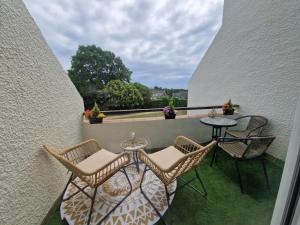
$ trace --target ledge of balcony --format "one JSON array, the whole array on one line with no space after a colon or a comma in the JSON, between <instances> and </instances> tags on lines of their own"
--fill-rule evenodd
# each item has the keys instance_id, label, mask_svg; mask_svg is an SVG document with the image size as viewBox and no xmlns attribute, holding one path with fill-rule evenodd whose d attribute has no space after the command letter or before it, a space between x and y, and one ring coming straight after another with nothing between
<instances>
[{"instance_id":1,"label":"ledge of balcony","mask_svg":"<svg viewBox=\"0 0 300 225\"><path fill-rule=\"evenodd\" d=\"M158 120L165 121L175 121L173 120L165 120L165 119L162 114L162 116L150 117L125 118L119 117L108 117L104 118L103 123L103 124L118 123L138 122L153 121L160 121ZM190 119L199 119L205 117L207 117L207 113L201 113L203 114L184 115L178 115L175 120ZM238 111L233 114L235 115L224 115L221 113L217 113L217 116L222 117L231 118L235 118L238 116L240 116L240 112ZM93 125L95 124L89 124L89 121L83 118L83 121L81 121L85 124Z\"/></svg>"}]
</instances>

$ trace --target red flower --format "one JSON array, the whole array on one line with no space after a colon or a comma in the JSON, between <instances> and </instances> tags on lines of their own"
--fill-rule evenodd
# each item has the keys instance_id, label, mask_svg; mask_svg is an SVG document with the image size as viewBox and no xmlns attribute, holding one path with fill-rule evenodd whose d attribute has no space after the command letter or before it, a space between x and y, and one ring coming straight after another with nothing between
<instances>
[{"instance_id":1,"label":"red flower","mask_svg":"<svg viewBox=\"0 0 300 225\"><path fill-rule=\"evenodd\" d=\"M224 104L222 107L223 110L229 109L230 107L230 105L228 104Z\"/></svg>"},{"instance_id":2,"label":"red flower","mask_svg":"<svg viewBox=\"0 0 300 225\"><path fill-rule=\"evenodd\" d=\"M87 120L90 116L91 118L91 116L93 112L92 110L87 109L84 113L84 115L86 118Z\"/></svg>"}]
</instances>

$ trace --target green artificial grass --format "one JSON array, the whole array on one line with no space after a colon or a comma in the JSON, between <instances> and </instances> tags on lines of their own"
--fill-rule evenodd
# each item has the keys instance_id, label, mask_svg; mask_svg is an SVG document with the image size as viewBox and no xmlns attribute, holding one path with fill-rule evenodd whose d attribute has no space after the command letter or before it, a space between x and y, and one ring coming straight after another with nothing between
<instances>
[{"instance_id":1,"label":"green artificial grass","mask_svg":"<svg viewBox=\"0 0 300 225\"><path fill-rule=\"evenodd\" d=\"M213 167L209 166L211 154L207 157L199 167L198 170L208 192L208 196L204 198L187 187L177 191L174 199L169 210L164 217L168 224L173 225L269 225L270 223L280 181L283 167L283 162L268 156L266 163L271 187L271 191L267 190L261 163L255 160L241 163L241 172L244 188L244 194L241 193L236 173L234 160L223 152L219 151L217 162ZM47 225L54 225L67 224L60 221L59 206L48 221ZM186 179L195 176L193 171L185 176ZM200 187L195 180L195 186ZM157 225L163 224L158 221Z\"/></svg>"}]
</instances>

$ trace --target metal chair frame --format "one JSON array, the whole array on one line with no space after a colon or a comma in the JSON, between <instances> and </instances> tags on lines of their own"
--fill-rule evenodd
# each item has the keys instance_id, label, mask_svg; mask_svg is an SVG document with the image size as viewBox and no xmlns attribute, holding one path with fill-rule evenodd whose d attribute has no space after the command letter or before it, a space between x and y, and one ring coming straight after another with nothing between
<instances>
[{"instance_id":1,"label":"metal chair frame","mask_svg":"<svg viewBox=\"0 0 300 225\"><path fill-rule=\"evenodd\" d=\"M103 149L96 140L91 139L69 148L65 149L61 151L58 151L47 145L44 145L45 150L63 164L71 173L71 175L65 187L61 197L62 202L66 201L70 199L76 195L81 192L87 196L91 201L91 206L89 212L87 224L88 225L90 224L95 199L97 192L98 187L111 178L115 174L120 171L124 174L129 185L129 192L102 218L98 224L99 225L130 195L132 191L132 185L126 172L126 168L130 159L129 153L122 153L118 155L112 160L108 162L100 168L93 172L88 173L80 169L77 164L89 157L95 153ZM71 195L64 199L64 196L69 184L74 185L78 190ZM87 183L87 186L81 187L74 182L77 177L83 181ZM92 196L84 190L88 187L95 189Z\"/></svg>"},{"instance_id":2,"label":"metal chair frame","mask_svg":"<svg viewBox=\"0 0 300 225\"><path fill-rule=\"evenodd\" d=\"M258 129L258 133L255 134L255 136L257 136L261 135L263 128L264 127L268 124L268 119L262 116L256 115L244 115L246 116L241 116L235 119L237 121L245 118L249 118L251 119L253 117L258 117L264 120L265 122L261 125L255 128L249 129L249 133L248 134L245 138L250 137L252 136L253 132L257 131ZM227 133L227 131L226 129L224 137L226 137L227 134L231 136L232 136L231 134ZM248 122L246 130L248 130L249 123Z\"/></svg>"},{"instance_id":3,"label":"metal chair frame","mask_svg":"<svg viewBox=\"0 0 300 225\"><path fill-rule=\"evenodd\" d=\"M167 201L167 208L166 212L169 210L170 206L170 197L176 193L177 191L182 189L187 186L191 189L198 193L205 198L206 198L207 194L207 191L201 178L196 168L194 168L195 174L196 176L193 178L187 181L185 179L181 178L178 179L184 182L181 186L180 186L176 188L176 190L170 193L169 193L167 184L164 184L166 197ZM142 185L144 178L145 175L147 171L152 170L146 165L145 165L140 184L140 188L141 192L146 199L154 209L156 213L160 218L163 224L167 224L163 218L159 211L151 201L144 191ZM202 190L202 191L197 188L193 185L191 183L196 180L198 180L201 186ZM153 170L152 172L155 174L155 173ZM176 179L172 182L173 183Z\"/></svg>"},{"instance_id":4,"label":"metal chair frame","mask_svg":"<svg viewBox=\"0 0 300 225\"><path fill-rule=\"evenodd\" d=\"M240 187L241 193L244 193L244 189L243 187L240 169L240 162L251 160L260 160L262 164L264 174L266 182L267 189L270 190L269 178L268 177L265 161L264 154L275 138L274 136L265 136L263 137L254 137L240 138L222 137L218 138L218 143L221 142L239 142L247 143L252 141L255 140L270 138L274 138L273 139L266 147L262 154L254 158L250 158L250 159L242 157L243 158L232 157L235 161L235 166ZM218 149L220 148L218 144L214 150L213 155L210 166L213 166L213 163L216 163L217 153ZM246 150L243 155L245 155L249 149L249 145Z\"/></svg>"},{"instance_id":5,"label":"metal chair frame","mask_svg":"<svg viewBox=\"0 0 300 225\"><path fill-rule=\"evenodd\" d=\"M212 141L211 143L204 147L191 140L187 138L182 136L178 136L175 141L175 146L177 150L182 151L185 155L179 159L172 165L167 169L162 168L154 161L142 150L139 151L139 156L140 160L144 162L145 166L140 184L140 188L141 192L146 199L154 209L156 213L160 218L165 225L166 223L163 218L163 217L155 206L146 194L143 189L143 182L145 174L150 169L162 182L164 184L167 203L167 212L170 207L170 197L177 191L187 186L195 191L205 197L207 196L207 192L202 180L196 168L210 150L216 145L217 141ZM177 190L169 193L167 186L173 182L178 179L184 182ZM187 181L180 177L185 174L192 170L194 170L196 176L190 180ZM201 186L202 190L200 190L191 184L194 180L198 180Z\"/></svg>"},{"instance_id":6,"label":"metal chair frame","mask_svg":"<svg viewBox=\"0 0 300 225\"><path fill-rule=\"evenodd\" d=\"M85 194L87 197L91 199L91 207L90 207L88 219L87 224L90 224L91 217L95 199L97 192L97 190L100 185L94 188L93 196L84 191L90 185L87 185L82 188L78 186L75 182L73 182L76 178L78 176L74 176L74 174L72 173L67 183L61 196L61 202L67 201L69 200L76 195L81 192ZM130 187L130 190L108 213L96 224L99 225L125 201L129 196L132 192L132 185L129 178L125 168L122 168L122 169L118 171L122 172L125 176L127 181ZM78 190L76 192L64 199L64 195L69 185L70 184L71 184L75 186Z\"/></svg>"}]
</instances>

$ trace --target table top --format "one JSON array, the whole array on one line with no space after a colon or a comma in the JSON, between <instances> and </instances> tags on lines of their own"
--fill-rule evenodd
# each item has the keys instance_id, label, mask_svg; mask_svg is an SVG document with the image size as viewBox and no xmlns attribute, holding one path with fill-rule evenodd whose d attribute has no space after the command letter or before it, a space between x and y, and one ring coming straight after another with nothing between
<instances>
[{"instance_id":1,"label":"table top","mask_svg":"<svg viewBox=\"0 0 300 225\"><path fill-rule=\"evenodd\" d=\"M220 117L211 118L209 117L205 117L200 119L200 122L206 125L217 127L230 127L235 126L237 125L237 121L233 119L231 119Z\"/></svg>"},{"instance_id":2,"label":"table top","mask_svg":"<svg viewBox=\"0 0 300 225\"><path fill-rule=\"evenodd\" d=\"M145 148L148 144L148 142L146 138L136 138L133 140L125 140L121 142L120 147L126 151L137 151L137 150Z\"/></svg>"}]
</instances>

